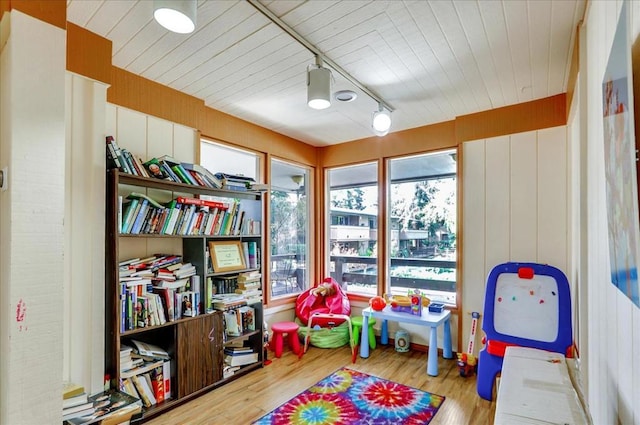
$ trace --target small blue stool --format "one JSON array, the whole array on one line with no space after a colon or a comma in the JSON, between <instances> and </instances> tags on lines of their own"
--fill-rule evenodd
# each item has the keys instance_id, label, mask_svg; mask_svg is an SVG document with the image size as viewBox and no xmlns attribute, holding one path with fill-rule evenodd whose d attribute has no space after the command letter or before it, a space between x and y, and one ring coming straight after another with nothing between
<instances>
[{"instance_id":1,"label":"small blue stool","mask_svg":"<svg viewBox=\"0 0 640 425\"><path fill-rule=\"evenodd\" d=\"M356 316L351 318L351 322L353 327L353 333L354 345L357 345L360 337L363 319L362 316ZM371 349L375 349L376 343L375 335L373 326L376 322L375 318L370 318L368 324L368 335L369 345Z\"/></svg>"}]
</instances>

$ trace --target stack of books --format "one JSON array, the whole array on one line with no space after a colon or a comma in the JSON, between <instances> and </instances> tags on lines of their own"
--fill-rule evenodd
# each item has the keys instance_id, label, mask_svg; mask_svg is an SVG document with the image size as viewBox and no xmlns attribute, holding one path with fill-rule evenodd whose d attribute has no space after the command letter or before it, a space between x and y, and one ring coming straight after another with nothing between
<instances>
[{"instance_id":1,"label":"stack of books","mask_svg":"<svg viewBox=\"0 0 640 425\"><path fill-rule=\"evenodd\" d=\"M216 173L215 175L222 183L222 189L228 190L239 191L248 191L251 185L256 183L255 179L240 174Z\"/></svg>"},{"instance_id":2,"label":"stack of books","mask_svg":"<svg viewBox=\"0 0 640 425\"><path fill-rule=\"evenodd\" d=\"M245 297L240 294L230 293L225 293L223 294L217 294L213 295L212 300L212 307L216 310L220 310L225 311L238 308L247 305Z\"/></svg>"},{"instance_id":3,"label":"stack of books","mask_svg":"<svg viewBox=\"0 0 640 425\"><path fill-rule=\"evenodd\" d=\"M70 382L63 382L63 401L62 420L69 420L74 418L93 414L95 410L93 403L89 401L83 386L81 385Z\"/></svg>"},{"instance_id":4,"label":"stack of books","mask_svg":"<svg viewBox=\"0 0 640 425\"><path fill-rule=\"evenodd\" d=\"M258 353L254 351L249 347L245 347L241 348L237 347L225 347L224 351L225 355L224 361L226 365L233 367L249 365L258 361Z\"/></svg>"},{"instance_id":5,"label":"stack of books","mask_svg":"<svg viewBox=\"0 0 640 425\"><path fill-rule=\"evenodd\" d=\"M239 294L245 297L247 304L254 304L262 301L262 290L261 273L257 271L240 273L237 278L235 293Z\"/></svg>"},{"instance_id":6,"label":"stack of books","mask_svg":"<svg viewBox=\"0 0 640 425\"><path fill-rule=\"evenodd\" d=\"M133 353L132 347L122 344L120 348L120 372L123 373L130 370L140 367L144 364L144 359L139 357L134 358Z\"/></svg>"},{"instance_id":7,"label":"stack of books","mask_svg":"<svg viewBox=\"0 0 640 425\"><path fill-rule=\"evenodd\" d=\"M72 425L87 425L104 421L108 419L117 417L123 423L127 422L133 415L140 412L142 404L139 398L135 397L123 392L117 391L106 391L89 396L86 403L92 406L92 412L83 415L65 419L65 424Z\"/></svg>"}]
</instances>

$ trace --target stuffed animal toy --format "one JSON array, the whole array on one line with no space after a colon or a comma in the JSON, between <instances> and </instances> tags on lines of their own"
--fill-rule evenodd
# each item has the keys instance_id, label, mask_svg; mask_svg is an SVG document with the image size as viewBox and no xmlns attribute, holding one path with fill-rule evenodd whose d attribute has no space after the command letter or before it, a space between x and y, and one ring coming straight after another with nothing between
<instances>
[{"instance_id":1,"label":"stuffed animal toy","mask_svg":"<svg viewBox=\"0 0 640 425\"><path fill-rule=\"evenodd\" d=\"M333 284L324 282L323 283L316 287L311 290L311 293L316 296L330 296L335 294L335 288Z\"/></svg>"}]
</instances>

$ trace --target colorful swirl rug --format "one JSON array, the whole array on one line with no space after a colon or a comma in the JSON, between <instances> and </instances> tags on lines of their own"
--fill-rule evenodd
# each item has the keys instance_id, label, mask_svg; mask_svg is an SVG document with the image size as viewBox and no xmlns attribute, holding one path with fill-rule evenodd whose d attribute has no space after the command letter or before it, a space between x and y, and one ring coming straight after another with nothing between
<instances>
[{"instance_id":1,"label":"colorful swirl rug","mask_svg":"<svg viewBox=\"0 0 640 425\"><path fill-rule=\"evenodd\" d=\"M256 421L254 425L335 425L358 424L404 424L408 425L429 424L446 397L433 394L347 368L342 368Z\"/></svg>"}]
</instances>

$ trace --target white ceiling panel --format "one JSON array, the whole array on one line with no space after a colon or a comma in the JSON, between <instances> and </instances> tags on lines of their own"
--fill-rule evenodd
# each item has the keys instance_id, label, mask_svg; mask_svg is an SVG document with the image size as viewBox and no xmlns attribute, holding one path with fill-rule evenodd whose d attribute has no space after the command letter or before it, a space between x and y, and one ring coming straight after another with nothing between
<instances>
[{"instance_id":1,"label":"white ceiling panel","mask_svg":"<svg viewBox=\"0 0 640 425\"><path fill-rule=\"evenodd\" d=\"M306 71L315 62L314 54L254 6L257 2L299 34L312 46L387 104L394 108L391 131L399 131L453 119L458 116L545 97L565 92L575 29L584 12L585 0L505 0L483 1L461 0L334 0L198 0L196 32L186 35L169 33L152 19L153 2L149 0L68 0L67 20L113 41L112 61L114 65L203 100L208 106L317 146L329 145L372 136L370 121L378 102L333 69L333 90L352 89L359 95L349 104L333 100L330 109L319 111L306 107Z\"/></svg>"},{"instance_id":2,"label":"white ceiling panel","mask_svg":"<svg viewBox=\"0 0 640 425\"><path fill-rule=\"evenodd\" d=\"M548 36L544 29L547 25L537 23L530 28L531 17L527 3L521 2L510 2L504 4L504 10L511 60L515 79L514 83L518 102L525 102L532 99L532 86L534 77L533 73L542 69L546 75L546 58L535 57L539 49L535 46L544 46L548 44ZM537 12L538 17L544 17L544 13ZM540 4L547 3L543 0ZM535 10L541 10L538 6ZM543 90L547 91L546 85Z\"/></svg>"},{"instance_id":3,"label":"white ceiling panel","mask_svg":"<svg viewBox=\"0 0 640 425\"><path fill-rule=\"evenodd\" d=\"M519 103L518 93L519 91L516 85L516 79L512 55L513 50L522 50L529 51L528 38L523 45L511 47L512 41L506 25L504 7L512 2L502 2L487 1L478 3L484 25L488 42L490 47L490 52L497 71L493 78L498 80L502 89L502 93L504 97L504 104L507 105ZM504 105L495 105L496 108Z\"/></svg>"},{"instance_id":4,"label":"white ceiling panel","mask_svg":"<svg viewBox=\"0 0 640 425\"><path fill-rule=\"evenodd\" d=\"M486 94L490 105L488 109L495 108L495 105L504 105L505 103L500 83L495 77L497 71L483 22L476 2L459 2L455 4L457 15L460 19L462 29L469 44L470 54L478 68L481 81L477 84L486 90Z\"/></svg>"},{"instance_id":5,"label":"white ceiling panel","mask_svg":"<svg viewBox=\"0 0 640 425\"><path fill-rule=\"evenodd\" d=\"M536 4L537 7L529 9L530 21L530 58L532 73L531 90L521 88L522 94L530 93L528 100L545 97L549 95L550 90L549 83L549 74L551 70L549 61L551 53L551 0L542 0Z\"/></svg>"}]
</instances>

